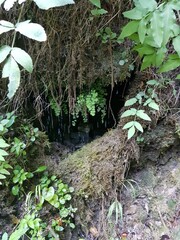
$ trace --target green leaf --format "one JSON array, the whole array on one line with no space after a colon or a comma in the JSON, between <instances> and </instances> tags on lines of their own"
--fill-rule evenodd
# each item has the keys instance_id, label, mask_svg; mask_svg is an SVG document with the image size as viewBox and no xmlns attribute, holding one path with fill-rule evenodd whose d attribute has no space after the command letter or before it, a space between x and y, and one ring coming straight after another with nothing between
<instances>
[{"instance_id":1,"label":"green leaf","mask_svg":"<svg viewBox=\"0 0 180 240\"><path fill-rule=\"evenodd\" d=\"M15 197L16 196L19 194L19 187L20 186L16 185L12 187L12 193Z\"/></svg>"},{"instance_id":2,"label":"green leaf","mask_svg":"<svg viewBox=\"0 0 180 240\"><path fill-rule=\"evenodd\" d=\"M148 105L149 107L155 110L159 111L159 106L155 101L151 101Z\"/></svg>"},{"instance_id":3,"label":"green leaf","mask_svg":"<svg viewBox=\"0 0 180 240\"><path fill-rule=\"evenodd\" d=\"M139 21L130 21L129 23L124 26L121 33L119 37L120 39L124 39L124 38L129 36L136 32L137 32L139 23Z\"/></svg>"},{"instance_id":4,"label":"green leaf","mask_svg":"<svg viewBox=\"0 0 180 240\"><path fill-rule=\"evenodd\" d=\"M100 0L89 0L92 4L99 8L101 8L101 4Z\"/></svg>"},{"instance_id":5,"label":"green leaf","mask_svg":"<svg viewBox=\"0 0 180 240\"><path fill-rule=\"evenodd\" d=\"M131 10L123 12L124 17L135 20L139 20L142 19L143 16L145 16L145 14L137 8L134 8Z\"/></svg>"},{"instance_id":6,"label":"green leaf","mask_svg":"<svg viewBox=\"0 0 180 240\"><path fill-rule=\"evenodd\" d=\"M133 126L134 126L134 121L131 121L127 123L123 126L123 129L127 129Z\"/></svg>"},{"instance_id":7,"label":"green leaf","mask_svg":"<svg viewBox=\"0 0 180 240\"><path fill-rule=\"evenodd\" d=\"M11 55L15 60L17 62L29 72L32 73L33 69L33 65L32 58L31 59L30 55L20 48L14 47L11 52Z\"/></svg>"},{"instance_id":8,"label":"green leaf","mask_svg":"<svg viewBox=\"0 0 180 240\"><path fill-rule=\"evenodd\" d=\"M147 26L146 26L148 22L144 17L143 19L141 19L140 23L139 21L138 33L141 44L142 43L144 42L145 36L147 32Z\"/></svg>"},{"instance_id":9,"label":"green leaf","mask_svg":"<svg viewBox=\"0 0 180 240\"><path fill-rule=\"evenodd\" d=\"M133 125L128 131L128 139L129 139L133 137L135 133L135 127Z\"/></svg>"},{"instance_id":10,"label":"green leaf","mask_svg":"<svg viewBox=\"0 0 180 240\"><path fill-rule=\"evenodd\" d=\"M146 55L143 59L143 61L141 67L141 71L142 71L148 67L151 67L149 66L154 65L156 57L156 54L155 53L151 55Z\"/></svg>"},{"instance_id":11,"label":"green leaf","mask_svg":"<svg viewBox=\"0 0 180 240\"><path fill-rule=\"evenodd\" d=\"M162 66L159 70L159 72L167 72L175 69L180 66L180 58L176 58L178 59L168 59Z\"/></svg>"},{"instance_id":12,"label":"green leaf","mask_svg":"<svg viewBox=\"0 0 180 240\"><path fill-rule=\"evenodd\" d=\"M3 68L2 73L2 78L6 78L9 77L10 73L11 63L11 57L9 57L6 61Z\"/></svg>"},{"instance_id":13,"label":"green leaf","mask_svg":"<svg viewBox=\"0 0 180 240\"><path fill-rule=\"evenodd\" d=\"M72 0L33 0L37 5L40 9L48 10L50 8L63 6L69 4L74 4L74 1Z\"/></svg>"},{"instance_id":14,"label":"green leaf","mask_svg":"<svg viewBox=\"0 0 180 240\"><path fill-rule=\"evenodd\" d=\"M47 40L47 36L43 27L39 24L35 23L31 23L27 21L23 22L21 22L17 24L16 25L15 31L16 29L16 31L21 33L23 35L34 40L42 42L42 41L46 41Z\"/></svg>"},{"instance_id":15,"label":"green leaf","mask_svg":"<svg viewBox=\"0 0 180 240\"><path fill-rule=\"evenodd\" d=\"M5 46L0 47L0 63L4 61L10 52L11 51L11 47L7 45L3 45Z\"/></svg>"},{"instance_id":16,"label":"green leaf","mask_svg":"<svg viewBox=\"0 0 180 240\"><path fill-rule=\"evenodd\" d=\"M126 101L124 106L130 106L136 103L137 102L137 98L132 98Z\"/></svg>"},{"instance_id":17,"label":"green leaf","mask_svg":"<svg viewBox=\"0 0 180 240\"><path fill-rule=\"evenodd\" d=\"M0 34L13 30L15 27L13 24L7 21L3 20L1 20L0 23Z\"/></svg>"},{"instance_id":18,"label":"green leaf","mask_svg":"<svg viewBox=\"0 0 180 240\"><path fill-rule=\"evenodd\" d=\"M4 148L9 147L9 144L6 143L4 139L0 138L0 148Z\"/></svg>"},{"instance_id":19,"label":"green leaf","mask_svg":"<svg viewBox=\"0 0 180 240\"><path fill-rule=\"evenodd\" d=\"M18 65L14 59L10 56L9 59L10 57L10 61L9 76L8 93L8 95L7 95L10 100L14 95L18 88L20 84L20 70L18 66Z\"/></svg>"},{"instance_id":20,"label":"green leaf","mask_svg":"<svg viewBox=\"0 0 180 240\"><path fill-rule=\"evenodd\" d=\"M9 154L5 151L1 149L0 150L0 155L3 156L8 156Z\"/></svg>"},{"instance_id":21,"label":"green leaf","mask_svg":"<svg viewBox=\"0 0 180 240\"><path fill-rule=\"evenodd\" d=\"M5 179L7 177L2 174L0 174L0 179Z\"/></svg>"},{"instance_id":22,"label":"green leaf","mask_svg":"<svg viewBox=\"0 0 180 240\"><path fill-rule=\"evenodd\" d=\"M179 56L180 58L180 36L176 36L178 37L173 38L173 43L174 49L175 49Z\"/></svg>"},{"instance_id":23,"label":"green leaf","mask_svg":"<svg viewBox=\"0 0 180 240\"><path fill-rule=\"evenodd\" d=\"M174 35L173 32L173 31L176 27L176 17L174 12L172 8L172 5L170 3L166 3L164 8L162 12L161 12L163 19L163 23L164 27L163 32L163 44L165 47L171 37Z\"/></svg>"},{"instance_id":24,"label":"green leaf","mask_svg":"<svg viewBox=\"0 0 180 240\"><path fill-rule=\"evenodd\" d=\"M66 218L69 214L69 213L68 209L64 208L60 210L60 215L62 218Z\"/></svg>"},{"instance_id":25,"label":"green leaf","mask_svg":"<svg viewBox=\"0 0 180 240\"><path fill-rule=\"evenodd\" d=\"M52 198L53 198L54 194L55 191L53 187L51 185L51 187L43 189L42 194L45 200L49 202Z\"/></svg>"},{"instance_id":26,"label":"green leaf","mask_svg":"<svg viewBox=\"0 0 180 240\"><path fill-rule=\"evenodd\" d=\"M145 0L134 0L134 3L136 7L142 11L147 13L147 12L155 10L157 6L157 2L154 0L147 0L149 1Z\"/></svg>"},{"instance_id":27,"label":"green leaf","mask_svg":"<svg viewBox=\"0 0 180 240\"><path fill-rule=\"evenodd\" d=\"M93 16L97 16L102 15L107 13L109 12L104 9L93 9L92 11L91 9L91 13Z\"/></svg>"},{"instance_id":28,"label":"green leaf","mask_svg":"<svg viewBox=\"0 0 180 240\"><path fill-rule=\"evenodd\" d=\"M48 168L45 166L42 166L38 167L38 168L35 172L35 173L39 173L44 171Z\"/></svg>"},{"instance_id":29,"label":"green leaf","mask_svg":"<svg viewBox=\"0 0 180 240\"><path fill-rule=\"evenodd\" d=\"M121 116L121 118L125 117L132 116L136 115L137 110L134 108L129 109L131 110L126 110Z\"/></svg>"},{"instance_id":30,"label":"green leaf","mask_svg":"<svg viewBox=\"0 0 180 240\"><path fill-rule=\"evenodd\" d=\"M158 67L162 64L165 57L166 51L167 53L167 48L165 47L161 47L161 48L157 50L156 55L156 59L155 63L156 67Z\"/></svg>"},{"instance_id":31,"label":"green leaf","mask_svg":"<svg viewBox=\"0 0 180 240\"><path fill-rule=\"evenodd\" d=\"M155 12L154 10L151 20L151 29L153 38L158 47L161 47L163 40L163 29L164 31L163 19L162 15L160 11L156 10Z\"/></svg>"},{"instance_id":32,"label":"green leaf","mask_svg":"<svg viewBox=\"0 0 180 240\"><path fill-rule=\"evenodd\" d=\"M27 227L22 227L24 228L20 228L14 231L10 236L9 240L18 240L27 232L29 228Z\"/></svg>"},{"instance_id":33,"label":"green leaf","mask_svg":"<svg viewBox=\"0 0 180 240\"><path fill-rule=\"evenodd\" d=\"M0 174L9 175L11 174L5 169L0 169Z\"/></svg>"},{"instance_id":34,"label":"green leaf","mask_svg":"<svg viewBox=\"0 0 180 240\"><path fill-rule=\"evenodd\" d=\"M2 239L0 240L8 240L8 234L6 232L2 235Z\"/></svg>"},{"instance_id":35,"label":"green leaf","mask_svg":"<svg viewBox=\"0 0 180 240\"><path fill-rule=\"evenodd\" d=\"M135 50L139 53L140 57L144 56L145 55L151 55L155 53L155 49L151 46L143 44L144 45L140 44L133 48Z\"/></svg>"},{"instance_id":36,"label":"green leaf","mask_svg":"<svg viewBox=\"0 0 180 240\"><path fill-rule=\"evenodd\" d=\"M145 113L144 114L144 110L138 110L136 115L142 119L147 121L151 121L150 117Z\"/></svg>"},{"instance_id":37,"label":"green leaf","mask_svg":"<svg viewBox=\"0 0 180 240\"><path fill-rule=\"evenodd\" d=\"M147 81L147 84L150 85L159 85L158 81L153 79L154 80L151 80Z\"/></svg>"},{"instance_id":38,"label":"green leaf","mask_svg":"<svg viewBox=\"0 0 180 240\"><path fill-rule=\"evenodd\" d=\"M143 130L142 126L139 122L135 121L134 120L134 125L139 131L143 132Z\"/></svg>"}]
</instances>

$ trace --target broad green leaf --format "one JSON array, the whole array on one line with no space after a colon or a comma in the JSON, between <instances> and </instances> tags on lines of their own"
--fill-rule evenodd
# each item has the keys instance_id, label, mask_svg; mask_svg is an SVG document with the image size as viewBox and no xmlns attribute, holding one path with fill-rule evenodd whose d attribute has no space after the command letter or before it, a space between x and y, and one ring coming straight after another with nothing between
<instances>
[{"instance_id":1,"label":"broad green leaf","mask_svg":"<svg viewBox=\"0 0 180 240\"><path fill-rule=\"evenodd\" d=\"M140 44L133 48L135 50L139 53L140 57L143 57L145 55L153 55L151 54L155 53L155 49L151 46L143 44L144 45Z\"/></svg>"},{"instance_id":2,"label":"broad green leaf","mask_svg":"<svg viewBox=\"0 0 180 240\"><path fill-rule=\"evenodd\" d=\"M0 156L8 156L8 153L2 149L0 149Z\"/></svg>"},{"instance_id":3,"label":"broad green leaf","mask_svg":"<svg viewBox=\"0 0 180 240\"><path fill-rule=\"evenodd\" d=\"M3 45L5 46L0 47L0 63L4 61L10 52L11 51L11 47L7 45Z\"/></svg>"},{"instance_id":4,"label":"broad green leaf","mask_svg":"<svg viewBox=\"0 0 180 240\"><path fill-rule=\"evenodd\" d=\"M13 24L7 21L3 20L1 20L0 23L0 34L13 30L15 27Z\"/></svg>"},{"instance_id":5,"label":"broad green leaf","mask_svg":"<svg viewBox=\"0 0 180 240\"><path fill-rule=\"evenodd\" d=\"M136 103L137 102L137 98L132 98L126 101L124 106L130 106Z\"/></svg>"},{"instance_id":6,"label":"broad green leaf","mask_svg":"<svg viewBox=\"0 0 180 240\"><path fill-rule=\"evenodd\" d=\"M180 1L178 0L174 0L172 1L171 2L172 8L175 10L180 10Z\"/></svg>"},{"instance_id":7,"label":"broad green leaf","mask_svg":"<svg viewBox=\"0 0 180 240\"><path fill-rule=\"evenodd\" d=\"M27 232L29 228L25 226L22 228L20 228L14 231L10 236L9 240L18 240Z\"/></svg>"},{"instance_id":8,"label":"broad green leaf","mask_svg":"<svg viewBox=\"0 0 180 240\"><path fill-rule=\"evenodd\" d=\"M7 177L2 174L0 174L0 178L1 180L6 178Z\"/></svg>"},{"instance_id":9,"label":"broad green leaf","mask_svg":"<svg viewBox=\"0 0 180 240\"><path fill-rule=\"evenodd\" d=\"M173 38L173 43L174 49L175 49L179 56L180 58L180 36L176 36L178 37Z\"/></svg>"},{"instance_id":10,"label":"broad green leaf","mask_svg":"<svg viewBox=\"0 0 180 240\"><path fill-rule=\"evenodd\" d=\"M7 57L9 58L7 59L2 70L2 78L6 78L9 77L10 73L11 65L11 57Z\"/></svg>"},{"instance_id":11,"label":"broad green leaf","mask_svg":"<svg viewBox=\"0 0 180 240\"><path fill-rule=\"evenodd\" d=\"M163 22L164 26L163 31L163 44L165 47L171 37L173 36L172 31L174 28L174 24L176 24L176 17L174 12L172 8L172 5L170 3L166 3L164 8L162 12L161 13L161 14L163 18Z\"/></svg>"},{"instance_id":12,"label":"broad green leaf","mask_svg":"<svg viewBox=\"0 0 180 240\"><path fill-rule=\"evenodd\" d=\"M53 198L54 194L55 191L53 187L48 187L50 188L44 188L42 192L42 194L45 200L49 202L52 198Z\"/></svg>"},{"instance_id":13,"label":"broad green leaf","mask_svg":"<svg viewBox=\"0 0 180 240\"><path fill-rule=\"evenodd\" d=\"M0 162L4 162L5 160L5 159L0 153Z\"/></svg>"},{"instance_id":14,"label":"broad green leaf","mask_svg":"<svg viewBox=\"0 0 180 240\"><path fill-rule=\"evenodd\" d=\"M48 10L50 8L63 6L69 4L74 4L74 1L72 0L33 0L37 5L40 9Z\"/></svg>"},{"instance_id":15,"label":"broad green leaf","mask_svg":"<svg viewBox=\"0 0 180 240\"><path fill-rule=\"evenodd\" d=\"M5 232L2 236L2 240L8 240L8 234Z\"/></svg>"},{"instance_id":16,"label":"broad green leaf","mask_svg":"<svg viewBox=\"0 0 180 240\"><path fill-rule=\"evenodd\" d=\"M23 35L34 40L38 41L42 42L40 41L45 41L47 40L47 36L44 29L40 24L34 23L28 23L26 20L24 24L24 22L16 24L16 28L15 29L16 31L21 33Z\"/></svg>"},{"instance_id":17,"label":"broad green leaf","mask_svg":"<svg viewBox=\"0 0 180 240\"><path fill-rule=\"evenodd\" d=\"M154 0L147 0L149 1L145 0L134 0L134 3L136 7L142 11L146 11L147 12L155 10L157 6L157 2Z\"/></svg>"},{"instance_id":18,"label":"broad green leaf","mask_svg":"<svg viewBox=\"0 0 180 240\"><path fill-rule=\"evenodd\" d=\"M145 113L144 114L144 110L138 110L136 115L140 118L147 121L151 121L150 117Z\"/></svg>"},{"instance_id":19,"label":"broad green leaf","mask_svg":"<svg viewBox=\"0 0 180 240\"><path fill-rule=\"evenodd\" d=\"M155 63L156 67L159 67L163 62L165 57L166 51L167 53L167 48L165 47L161 47L161 48L157 50L156 55Z\"/></svg>"},{"instance_id":20,"label":"broad green leaf","mask_svg":"<svg viewBox=\"0 0 180 240\"><path fill-rule=\"evenodd\" d=\"M153 79L154 80L151 80L147 81L147 84L150 85L159 85L158 81Z\"/></svg>"},{"instance_id":21,"label":"broad green leaf","mask_svg":"<svg viewBox=\"0 0 180 240\"><path fill-rule=\"evenodd\" d=\"M143 132L143 130L142 126L139 122L135 121L134 120L134 125L136 128L137 129L142 132Z\"/></svg>"},{"instance_id":22,"label":"broad green leaf","mask_svg":"<svg viewBox=\"0 0 180 240\"><path fill-rule=\"evenodd\" d=\"M143 59L143 61L141 67L141 71L142 71L148 67L151 67L149 66L154 65L155 61L156 54L155 53L151 55L146 55Z\"/></svg>"},{"instance_id":23,"label":"broad green leaf","mask_svg":"<svg viewBox=\"0 0 180 240\"><path fill-rule=\"evenodd\" d=\"M92 4L99 8L101 8L101 4L100 0L89 0Z\"/></svg>"},{"instance_id":24,"label":"broad green leaf","mask_svg":"<svg viewBox=\"0 0 180 240\"><path fill-rule=\"evenodd\" d=\"M34 229L34 219L30 219L27 224L28 224L28 226L32 229Z\"/></svg>"},{"instance_id":25,"label":"broad green leaf","mask_svg":"<svg viewBox=\"0 0 180 240\"><path fill-rule=\"evenodd\" d=\"M132 138L134 136L135 132L135 127L133 125L130 129L129 127L128 134L128 139Z\"/></svg>"},{"instance_id":26,"label":"broad green leaf","mask_svg":"<svg viewBox=\"0 0 180 240\"><path fill-rule=\"evenodd\" d=\"M18 65L15 60L11 57L11 62L9 72L10 70L9 76L8 93L8 95L7 95L10 100L14 95L18 88L20 84L20 70L18 66Z\"/></svg>"},{"instance_id":27,"label":"broad green leaf","mask_svg":"<svg viewBox=\"0 0 180 240\"><path fill-rule=\"evenodd\" d=\"M121 118L125 117L132 116L136 115L137 110L134 108L129 109L131 110L126 110L121 116Z\"/></svg>"},{"instance_id":28,"label":"broad green leaf","mask_svg":"<svg viewBox=\"0 0 180 240\"><path fill-rule=\"evenodd\" d=\"M9 175L11 174L5 169L0 169L0 174Z\"/></svg>"},{"instance_id":29,"label":"broad green leaf","mask_svg":"<svg viewBox=\"0 0 180 240\"><path fill-rule=\"evenodd\" d=\"M138 31L140 42L143 43L145 38L145 36L147 32L147 25L146 27L147 23L147 21L144 17L139 23Z\"/></svg>"},{"instance_id":30,"label":"broad green leaf","mask_svg":"<svg viewBox=\"0 0 180 240\"><path fill-rule=\"evenodd\" d=\"M42 166L38 167L38 168L35 172L35 173L39 173L44 171L48 168L45 166Z\"/></svg>"},{"instance_id":31,"label":"broad green leaf","mask_svg":"<svg viewBox=\"0 0 180 240\"><path fill-rule=\"evenodd\" d=\"M123 129L127 129L133 126L134 126L134 121L131 121L127 123L123 126Z\"/></svg>"},{"instance_id":32,"label":"broad green leaf","mask_svg":"<svg viewBox=\"0 0 180 240\"><path fill-rule=\"evenodd\" d=\"M15 60L17 62L29 72L32 73L33 69L33 63L31 58L29 54L28 54L23 50L20 48L14 47L11 52L11 55Z\"/></svg>"},{"instance_id":33,"label":"broad green leaf","mask_svg":"<svg viewBox=\"0 0 180 240\"><path fill-rule=\"evenodd\" d=\"M152 98L148 98L144 103L143 106L147 106L149 103L153 101L153 99Z\"/></svg>"},{"instance_id":34,"label":"broad green leaf","mask_svg":"<svg viewBox=\"0 0 180 240\"><path fill-rule=\"evenodd\" d=\"M159 72L167 72L175 69L180 66L180 58L176 58L178 59L168 59L162 66L159 70Z\"/></svg>"},{"instance_id":35,"label":"broad green leaf","mask_svg":"<svg viewBox=\"0 0 180 240\"><path fill-rule=\"evenodd\" d=\"M120 39L124 39L124 38L129 36L136 32L137 32L139 23L139 21L130 21L129 23L124 26L121 33L119 37Z\"/></svg>"},{"instance_id":36,"label":"broad green leaf","mask_svg":"<svg viewBox=\"0 0 180 240\"><path fill-rule=\"evenodd\" d=\"M150 30L151 28L153 38L158 47L161 47L163 40L163 32L164 30L163 19L162 15L160 11L156 10L155 12L154 10L151 20L151 26Z\"/></svg>"},{"instance_id":37,"label":"broad green leaf","mask_svg":"<svg viewBox=\"0 0 180 240\"><path fill-rule=\"evenodd\" d=\"M108 13L105 9L95 9L91 10L91 14L94 16L97 16L102 15Z\"/></svg>"},{"instance_id":38,"label":"broad green leaf","mask_svg":"<svg viewBox=\"0 0 180 240\"><path fill-rule=\"evenodd\" d=\"M0 138L0 148L4 148L9 147L9 144L6 143L4 139Z\"/></svg>"},{"instance_id":39,"label":"broad green leaf","mask_svg":"<svg viewBox=\"0 0 180 240\"><path fill-rule=\"evenodd\" d=\"M145 14L137 8L134 8L131 10L123 12L124 17L129 18L127 19L138 20L142 19L143 16L145 16Z\"/></svg>"},{"instance_id":40,"label":"broad green leaf","mask_svg":"<svg viewBox=\"0 0 180 240\"><path fill-rule=\"evenodd\" d=\"M155 110L159 111L159 106L155 101L151 101L148 105L149 107Z\"/></svg>"}]
</instances>

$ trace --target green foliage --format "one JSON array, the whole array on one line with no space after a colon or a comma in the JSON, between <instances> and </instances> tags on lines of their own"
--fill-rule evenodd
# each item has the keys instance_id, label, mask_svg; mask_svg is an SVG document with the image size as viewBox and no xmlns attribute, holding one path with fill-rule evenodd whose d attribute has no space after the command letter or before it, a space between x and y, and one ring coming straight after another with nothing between
<instances>
[{"instance_id":1,"label":"green foliage","mask_svg":"<svg viewBox=\"0 0 180 240\"><path fill-rule=\"evenodd\" d=\"M129 117L133 118L133 120L126 123L123 127L123 129L128 129L128 139L132 138L135 134L137 130L143 133L143 128L141 124L137 119L141 120L150 121L151 121L151 119L144 109L140 109L140 107L147 108L147 107L152 111L154 110L159 111L159 105L155 102L159 100L158 99L157 94L156 96L155 90L157 87L161 87L165 85L159 81L152 79L154 80L151 80L147 81L147 87L145 91L144 92L140 92L134 97L126 101L125 104L126 107L129 107L133 105L140 105L136 108L131 108L125 111L121 116L121 118ZM155 88L151 88L152 85Z\"/></svg>"},{"instance_id":2,"label":"green foliage","mask_svg":"<svg viewBox=\"0 0 180 240\"><path fill-rule=\"evenodd\" d=\"M159 72L166 72L174 69L180 66L180 43L179 45L180 37L180 29L178 23L178 14L175 14L180 10L180 5L178 1L174 0L160 2L159 5L155 0L151 0L147 2L146 0L134 0L135 7L131 10L124 12L123 15L131 20L122 30L119 39L123 39L127 37L134 40L136 44L134 48L139 54L142 59L143 59L141 69L142 71L148 67L153 66L157 68ZM168 57L168 45L170 41L172 41L172 45L177 53L173 58L170 54Z\"/></svg>"},{"instance_id":3,"label":"green foliage","mask_svg":"<svg viewBox=\"0 0 180 240\"><path fill-rule=\"evenodd\" d=\"M67 225L71 228L73 228L76 226L72 223L72 219L77 209L72 207L70 203L71 198L72 198L71 194L73 193L74 189L65 184L54 175L50 177L46 172L40 180L39 185L36 186L34 192L29 192L26 197L27 212L20 221L15 231L11 234L9 239L16 240L20 239L22 236L26 235L29 239L40 240L49 239L53 240L58 238L58 233L63 231ZM51 205L55 214L54 218L51 219L51 221L45 221L41 218L40 214L42 208L46 206L47 204ZM34 173L45 171L45 167L39 167ZM44 235L43 237L41 233L47 233Z\"/></svg>"},{"instance_id":4,"label":"green foliage","mask_svg":"<svg viewBox=\"0 0 180 240\"><path fill-rule=\"evenodd\" d=\"M96 8L92 10L91 9L91 13L93 16L97 16L96 17L107 13L107 11L105 9L101 8L101 1L99 0L89 0Z\"/></svg>"},{"instance_id":5,"label":"green foliage","mask_svg":"<svg viewBox=\"0 0 180 240\"><path fill-rule=\"evenodd\" d=\"M73 114L73 120L72 124L75 125L77 120L81 114L83 118L83 121L86 122L88 121L88 114L92 115L90 116L95 116L96 113L101 113L101 116L102 122L104 118L106 113L105 106L106 108L106 100L103 92L98 90L92 89L89 93L85 92L79 95L76 102Z\"/></svg>"},{"instance_id":6,"label":"green foliage","mask_svg":"<svg viewBox=\"0 0 180 240\"><path fill-rule=\"evenodd\" d=\"M101 29L96 35L98 38L100 35L102 42L103 43L107 43L109 41L117 41L117 34L113 32L112 31L110 27L106 27L105 29Z\"/></svg>"},{"instance_id":7,"label":"green foliage","mask_svg":"<svg viewBox=\"0 0 180 240\"><path fill-rule=\"evenodd\" d=\"M5 150L4 149L8 148L10 146L4 138L4 134L8 132L8 128L14 123L15 117L13 114L14 113L8 113L4 116L0 116L0 181L0 185L2 185L2 181L1 180L5 180L7 175L10 175L10 171L9 173L8 169L12 169L12 167L9 163L5 158L10 154Z\"/></svg>"},{"instance_id":8,"label":"green foliage","mask_svg":"<svg viewBox=\"0 0 180 240\"><path fill-rule=\"evenodd\" d=\"M108 212L107 217L109 221L112 221L113 213L115 213L115 221L116 225L119 221L122 221L123 217L123 210L122 205L116 198L115 200L110 206Z\"/></svg>"},{"instance_id":9,"label":"green foliage","mask_svg":"<svg viewBox=\"0 0 180 240\"><path fill-rule=\"evenodd\" d=\"M2 78L9 78L8 91L8 98L11 99L19 87L20 83L21 75L21 68L26 69L30 74L33 70L33 63L32 59L29 54L22 49L14 46L16 38L16 34L19 33L29 38L37 41L42 42L47 40L47 36L43 27L39 24L35 23L31 23L31 20L20 21L24 5L28 1L24 0L19 1L15 0L1 0L0 5L4 3L4 7L7 12L13 7L15 3L21 4L21 10L17 20L16 24L3 20L0 21L0 34L7 33L13 31L13 35L11 46L6 45L0 46L0 63L5 62L2 71ZM33 0L41 10L42 9L46 10L50 8L62 6L69 4L73 4L75 2L72 0Z\"/></svg>"},{"instance_id":10,"label":"green foliage","mask_svg":"<svg viewBox=\"0 0 180 240\"><path fill-rule=\"evenodd\" d=\"M61 108L55 99L51 98L50 101L50 106L53 111L54 111L55 115L56 116L58 116L56 117L60 116L61 110Z\"/></svg>"}]
</instances>

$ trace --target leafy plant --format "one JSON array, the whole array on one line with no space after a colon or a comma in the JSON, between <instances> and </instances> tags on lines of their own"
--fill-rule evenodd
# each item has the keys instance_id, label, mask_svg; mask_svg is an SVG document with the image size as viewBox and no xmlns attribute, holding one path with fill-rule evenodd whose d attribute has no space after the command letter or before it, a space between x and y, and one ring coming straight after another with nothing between
<instances>
[{"instance_id":1,"label":"leafy plant","mask_svg":"<svg viewBox=\"0 0 180 240\"><path fill-rule=\"evenodd\" d=\"M21 21L21 17L23 12L24 4L28 1L24 0L0 0L0 4L1 6L4 2L4 6L5 10L9 11L13 7L15 3L18 3L21 7L17 22L14 24L8 21L4 20L0 20L0 34L8 33L13 30L13 37L12 41L11 46L7 45L0 46L0 63L4 63L2 71L2 78L9 78L8 91L8 95L7 95L9 99L13 97L20 84L21 72L21 68L22 68L30 73L33 71L33 62L31 56L21 48L15 47L15 43L17 32L29 38L37 41L42 42L47 40L47 36L43 27L39 24L33 23L29 20ZM50 8L62 6L68 4L72 4L75 2L72 0L53 0L49 1L39 0L33 0L40 9L48 10Z\"/></svg>"},{"instance_id":2,"label":"leafy plant","mask_svg":"<svg viewBox=\"0 0 180 240\"><path fill-rule=\"evenodd\" d=\"M134 119L133 120L126 123L123 127L123 129L128 129L128 139L132 138L137 130L143 133L143 128L141 124L137 119L141 119L147 121L151 121L151 119L144 109L138 109L142 106L143 107L147 107L153 110L159 111L159 105L155 102L159 100L155 91L156 88L152 88L148 86L153 86L151 85L158 87L162 85L157 81L155 80L149 80L147 83L147 87L144 92L140 92L134 97L130 99L129 99L125 102L125 106L128 107L129 107L137 103L140 106L137 108L131 108L125 111L121 116L121 118L127 117L131 117Z\"/></svg>"},{"instance_id":3,"label":"leafy plant","mask_svg":"<svg viewBox=\"0 0 180 240\"><path fill-rule=\"evenodd\" d=\"M145 0L134 0L135 7L132 9L123 13L124 17L125 17L131 20L127 25L123 27L122 31L118 39L123 39L127 37L133 40L137 44L134 48L139 54L143 60L142 62L141 71L148 67L153 66L157 68L159 72L166 72L174 69L180 66L180 49L179 45L180 37L180 29L178 24L179 18L180 2L176 0L164 1L160 1L159 4L154 0L147 1ZM168 54L168 47L171 41L172 45L176 54Z\"/></svg>"},{"instance_id":4,"label":"leafy plant","mask_svg":"<svg viewBox=\"0 0 180 240\"><path fill-rule=\"evenodd\" d=\"M99 0L89 0L96 8L92 10L91 9L91 14L94 16L99 16L107 13L107 11L105 9L101 8L101 1Z\"/></svg>"},{"instance_id":5,"label":"leafy plant","mask_svg":"<svg viewBox=\"0 0 180 240\"><path fill-rule=\"evenodd\" d=\"M21 238L21 237L25 235L29 238L33 240L42 240L46 237L51 240L58 239L58 233L63 231L66 226L68 226L71 228L75 228L75 226L72 222L72 219L77 208L73 208L70 203L69 203L71 199L71 195L74 189L65 184L54 175L50 177L46 172L43 176L40 180L39 185L36 186L34 192L30 192L27 194L26 201L27 213L25 213L24 217L20 220L18 225L15 231L10 235L9 240L17 240ZM57 209L56 214L51 220L47 222L42 219L40 215L40 211L48 202L53 208ZM45 170L45 166L40 166L34 173L41 172ZM26 178L27 177L26 173L22 171L20 175L18 175L18 182L19 180L19 176L24 174ZM24 178L20 181L24 182Z\"/></svg>"},{"instance_id":6,"label":"leafy plant","mask_svg":"<svg viewBox=\"0 0 180 240\"><path fill-rule=\"evenodd\" d=\"M93 89L87 94L86 92L81 94L77 97L77 99L73 114L73 120L72 124L75 125L78 118L79 118L80 114L81 113L84 122L87 122L88 120L88 114L92 115L90 116L95 116L96 113L100 111L101 115L102 122L104 118L106 113L105 109L106 103L105 97L104 97L103 93L96 91L98 90Z\"/></svg>"}]
</instances>

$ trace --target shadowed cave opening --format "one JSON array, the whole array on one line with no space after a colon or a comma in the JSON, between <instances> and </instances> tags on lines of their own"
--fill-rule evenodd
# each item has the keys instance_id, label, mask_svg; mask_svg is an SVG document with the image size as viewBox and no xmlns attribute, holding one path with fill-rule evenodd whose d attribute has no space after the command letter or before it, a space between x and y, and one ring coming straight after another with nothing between
<instances>
[{"instance_id":1,"label":"shadowed cave opening","mask_svg":"<svg viewBox=\"0 0 180 240\"><path fill-rule=\"evenodd\" d=\"M77 119L76 126L72 126L71 120L68 114L62 114L57 117L52 109L50 108L46 110L42 119L43 124L46 132L49 138L50 142L58 142L65 145L69 146L75 149L77 149L81 147L85 144L102 135L109 129L116 127L119 120L119 113L121 109L124 105L125 99L131 79L120 83L116 83L112 90L111 84L105 88L106 94L106 114L102 123L101 113L97 113L94 117L89 115L86 123L83 122L82 115Z\"/></svg>"}]
</instances>

